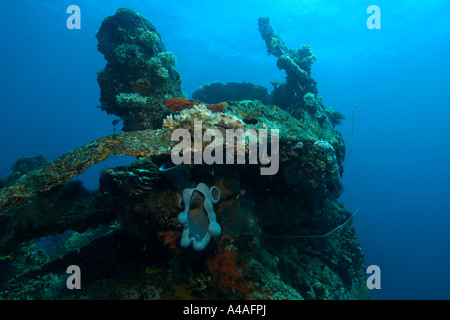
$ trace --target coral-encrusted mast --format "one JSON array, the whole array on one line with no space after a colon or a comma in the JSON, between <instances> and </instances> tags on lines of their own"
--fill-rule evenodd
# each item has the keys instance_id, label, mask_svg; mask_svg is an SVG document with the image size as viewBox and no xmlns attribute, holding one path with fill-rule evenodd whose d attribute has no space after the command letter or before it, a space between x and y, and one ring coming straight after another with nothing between
<instances>
[{"instance_id":1,"label":"coral-encrusted mast","mask_svg":"<svg viewBox=\"0 0 450 320\"><path fill-rule=\"evenodd\" d=\"M293 101L302 104L303 98L305 94L310 93L317 94L317 84L311 75L311 65L318 59L312 53L310 46L306 45L302 45L299 49L295 50L287 48L280 35L276 33L270 24L270 19L267 17L260 17L258 20L259 31L266 44L268 53L278 57L277 64L278 68L285 70L287 77L286 76L287 95L292 96ZM274 103L283 108L283 104L276 101Z\"/></svg>"},{"instance_id":2,"label":"coral-encrusted mast","mask_svg":"<svg viewBox=\"0 0 450 320\"><path fill-rule=\"evenodd\" d=\"M270 24L270 19L267 17L260 17L258 20L258 29L262 36L265 41L267 49L269 54L273 54L274 56L279 57L283 55L288 54L288 49L285 45L284 42L279 34L276 34L274 30Z\"/></svg>"},{"instance_id":3,"label":"coral-encrusted mast","mask_svg":"<svg viewBox=\"0 0 450 320\"><path fill-rule=\"evenodd\" d=\"M0 190L0 216L4 214L7 210L35 196L40 193L48 190L82 173L88 168L96 163L103 161L106 157L117 155L142 156L148 156L164 154L169 154L173 144L170 140L170 134L164 130L152 130L115 134L100 138L88 144L68 152L40 169L34 171L22 176L12 185Z\"/></svg>"}]
</instances>

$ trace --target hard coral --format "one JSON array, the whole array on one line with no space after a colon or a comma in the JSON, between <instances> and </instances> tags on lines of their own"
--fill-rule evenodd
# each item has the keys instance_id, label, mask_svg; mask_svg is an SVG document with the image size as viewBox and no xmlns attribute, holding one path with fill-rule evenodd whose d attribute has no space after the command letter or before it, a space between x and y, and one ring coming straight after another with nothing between
<instances>
[{"instance_id":1,"label":"hard coral","mask_svg":"<svg viewBox=\"0 0 450 320\"><path fill-rule=\"evenodd\" d=\"M163 120L163 127L170 130L174 130L179 128L183 128L190 131L192 133L194 130L194 121L201 121L203 130L211 128L216 128L217 120L214 114L210 110L209 111L203 103L198 105L194 105L192 109L186 109L182 110L180 114L174 116L170 115Z\"/></svg>"},{"instance_id":2,"label":"hard coral","mask_svg":"<svg viewBox=\"0 0 450 320\"><path fill-rule=\"evenodd\" d=\"M173 130L180 128L186 129L192 133L194 132L194 121L201 121L203 130L218 128L233 129L245 129L245 123L234 115L220 112L214 113L204 104L200 104L198 105L194 105L193 108L182 110L180 114L174 116L170 115L163 120L163 128Z\"/></svg>"}]
</instances>

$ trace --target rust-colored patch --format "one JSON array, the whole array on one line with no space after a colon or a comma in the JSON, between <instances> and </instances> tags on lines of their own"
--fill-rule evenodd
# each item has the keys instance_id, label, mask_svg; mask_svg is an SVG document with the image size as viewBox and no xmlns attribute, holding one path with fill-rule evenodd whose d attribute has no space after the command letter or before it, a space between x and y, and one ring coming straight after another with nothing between
<instances>
[{"instance_id":1,"label":"rust-colored patch","mask_svg":"<svg viewBox=\"0 0 450 320\"><path fill-rule=\"evenodd\" d=\"M185 109L193 108L194 105L198 105L202 103L200 102L186 99L182 99L173 98L165 100L165 104L167 108L171 111L181 111ZM205 104L208 109L215 113L217 112L221 112L228 104L224 102L220 102L222 103L212 105L210 104Z\"/></svg>"},{"instance_id":2,"label":"rust-colored patch","mask_svg":"<svg viewBox=\"0 0 450 320\"><path fill-rule=\"evenodd\" d=\"M213 280L220 290L226 294L230 294L232 289L239 291L246 297L249 292L249 289L247 284L243 277L242 272L238 270L238 268L235 253L230 249L224 248L220 248L218 254L214 257L209 259L207 263L208 269L212 276Z\"/></svg>"}]
</instances>

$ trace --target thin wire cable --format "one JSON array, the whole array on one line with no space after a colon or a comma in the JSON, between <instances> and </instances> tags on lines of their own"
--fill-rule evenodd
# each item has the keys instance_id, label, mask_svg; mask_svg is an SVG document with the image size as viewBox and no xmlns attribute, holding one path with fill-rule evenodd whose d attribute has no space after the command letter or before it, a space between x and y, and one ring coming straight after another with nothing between
<instances>
[{"instance_id":1,"label":"thin wire cable","mask_svg":"<svg viewBox=\"0 0 450 320\"><path fill-rule=\"evenodd\" d=\"M267 237L278 238L287 238L291 239L302 238L323 238L328 236L345 226L353 217L359 210L361 208L357 208L353 214L343 223L332 230L324 234L320 235L306 235L288 236L284 236L282 235L278 236L270 235L266 235Z\"/></svg>"}]
</instances>

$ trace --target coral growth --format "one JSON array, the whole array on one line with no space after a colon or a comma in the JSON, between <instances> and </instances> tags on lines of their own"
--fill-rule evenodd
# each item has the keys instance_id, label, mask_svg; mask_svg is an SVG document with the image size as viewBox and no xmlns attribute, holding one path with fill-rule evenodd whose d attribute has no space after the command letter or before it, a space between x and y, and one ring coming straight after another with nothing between
<instances>
[{"instance_id":1,"label":"coral growth","mask_svg":"<svg viewBox=\"0 0 450 320\"><path fill-rule=\"evenodd\" d=\"M98 50L103 53L108 63L104 69L98 74L98 81L101 91L100 101L102 110L119 117L123 120L124 126L123 131L141 130L161 127L162 113L165 109L164 101L168 98L182 98L180 86L181 80L178 72L175 68L176 58L171 52L167 52L154 26L140 14L128 9L123 8L117 10L116 14L105 19L96 35L98 42Z\"/></svg>"},{"instance_id":2,"label":"coral growth","mask_svg":"<svg viewBox=\"0 0 450 320\"><path fill-rule=\"evenodd\" d=\"M89 260L93 286L85 285L83 297L123 298L156 297L169 299L182 297L199 298L297 299L367 298L367 293L360 284L365 277L364 258L354 229L349 223L324 239L283 239L284 236L315 234L325 234L349 218L349 213L337 203L331 180L338 183L343 161L343 140L330 121L325 121L321 127L315 118L307 114L302 122L282 110L252 101L230 103L226 113L240 119L249 114L257 120L254 124L245 124L245 128L263 129L278 128L280 133L280 173L270 178L260 176L251 165L227 166L185 166L190 181L203 181L209 185L216 185L222 194L219 200L217 221L224 231L221 236L193 256L179 245L183 229L177 219L180 209L180 190L163 179L164 172L158 169L170 156L171 149L170 134L165 130L150 130L118 134L99 139L83 147L76 149L36 170L21 177L9 187L1 190L2 219L1 230L6 241L0 244L4 250L14 250L14 258L20 254L22 239L15 233L6 233L20 216L15 211L18 202L31 199L45 188L51 188L111 155L129 154L140 158L128 166L105 169L101 176L99 190L81 206L77 205L78 215L48 216L57 228L42 229L42 225L30 224L27 233L32 236L45 235L77 226L73 243L79 248L63 258L63 264L74 254L82 262ZM185 110L171 118L180 125L190 126L189 118L206 120L211 127L217 127L224 113L212 113L206 106L198 106ZM96 227L99 222L115 230L92 240L82 235L83 230ZM115 270L107 265L119 265L128 272L128 283L111 271L111 280L97 280L105 277L101 270ZM21 297L24 292L13 288L25 287L19 276L16 281L9 283L7 287L14 297ZM170 273L163 267L146 269L149 265L142 265L142 261L170 265ZM52 211L42 208L29 213L36 217L47 217ZM147 286L136 269L141 268L146 277L159 283ZM51 286L51 281L42 279L36 286ZM34 264L28 264L29 272L37 272ZM58 295L63 298L75 298L66 292ZM16 259L10 259L3 263L23 263ZM259 247L258 237L264 241L264 247ZM55 271L50 264L45 270ZM34 257L41 257L36 248ZM19 246L20 250L16 250L10 244ZM59 194L64 200L68 194ZM145 286L148 293L141 292ZM115 290L105 291L110 286ZM13 276L7 272L4 277ZM171 274L169 278L160 275Z\"/></svg>"},{"instance_id":3,"label":"coral growth","mask_svg":"<svg viewBox=\"0 0 450 320\"><path fill-rule=\"evenodd\" d=\"M208 269L212 276L214 282L222 292L235 298L245 298L249 291L248 285L244 279L242 272L239 270L235 252L230 248L221 248L219 252L213 257L208 260L207 265Z\"/></svg>"},{"instance_id":4,"label":"coral growth","mask_svg":"<svg viewBox=\"0 0 450 320\"><path fill-rule=\"evenodd\" d=\"M196 105L202 104L200 102L184 99L179 99L171 98L173 99L168 99L164 102L168 110L173 111L181 111L185 109L193 108ZM217 104L205 104L206 107L211 111L215 113L220 112L229 105L225 102L221 102Z\"/></svg>"},{"instance_id":5,"label":"coral growth","mask_svg":"<svg viewBox=\"0 0 450 320\"><path fill-rule=\"evenodd\" d=\"M363 253L352 220L353 216L339 200L346 144L334 125L343 117L324 107L310 73L314 58L308 45L294 51L287 48L279 35L271 28L268 18L260 19L260 30L270 53L278 56L278 65L287 72L287 83L275 83L278 98L287 98L278 106L265 104L257 100L234 101L213 106L182 99L174 56L166 51L155 28L139 14L127 9L119 9L114 16L106 18L97 34L99 50L109 62L98 77L101 89L102 109L123 118L125 132L97 139L48 162L41 157L22 159L14 167L13 174L0 184L0 299L366 299L370 296L365 285L366 276ZM279 173L271 176L260 175L259 165L250 164L228 165L202 163L175 165L169 161L174 144L169 130L180 128L194 130L194 121L202 121L203 129L228 129L279 130ZM137 156L130 165L103 169L99 189L88 193L78 181L68 181L109 156ZM90 272L83 272L83 290L65 290L66 267L75 263ZM200 243L208 234L215 236L215 241L206 241L196 250L186 249L193 241Z\"/></svg>"},{"instance_id":6,"label":"coral growth","mask_svg":"<svg viewBox=\"0 0 450 320\"><path fill-rule=\"evenodd\" d=\"M65 154L46 165L32 174L22 176L8 188L4 188L0 190L0 217L7 210L12 207L16 206L31 198L56 186L83 172L88 168L98 162L105 160L108 156L118 155L141 156L159 155L168 153L173 144L170 140L170 136L165 132L161 130L148 131L132 132L113 135L100 138L88 144L73 150Z\"/></svg>"},{"instance_id":7,"label":"coral growth","mask_svg":"<svg viewBox=\"0 0 450 320\"><path fill-rule=\"evenodd\" d=\"M192 133L194 132L194 121L201 121L203 130L216 128L235 129L242 129L246 126L244 122L233 114L218 112L214 113L204 104L200 104L198 105L194 105L193 108L182 110L180 114L174 116L170 115L163 120L163 128L173 130L180 128L186 129Z\"/></svg>"},{"instance_id":8,"label":"coral growth","mask_svg":"<svg viewBox=\"0 0 450 320\"><path fill-rule=\"evenodd\" d=\"M11 168L12 174L8 176L6 180L5 179L5 184L11 184L25 174L29 172L33 171L42 167L49 162L41 156L29 157L23 157L19 158Z\"/></svg>"},{"instance_id":9,"label":"coral growth","mask_svg":"<svg viewBox=\"0 0 450 320\"><path fill-rule=\"evenodd\" d=\"M202 121L202 129L205 130L209 128L216 128L217 119L214 113L207 109L206 105L202 104L195 105L190 109L185 109L179 114L174 116L170 115L163 120L163 128L173 130L180 128L186 129L192 133L194 132L194 121Z\"/></svg>"}]
</instances>

